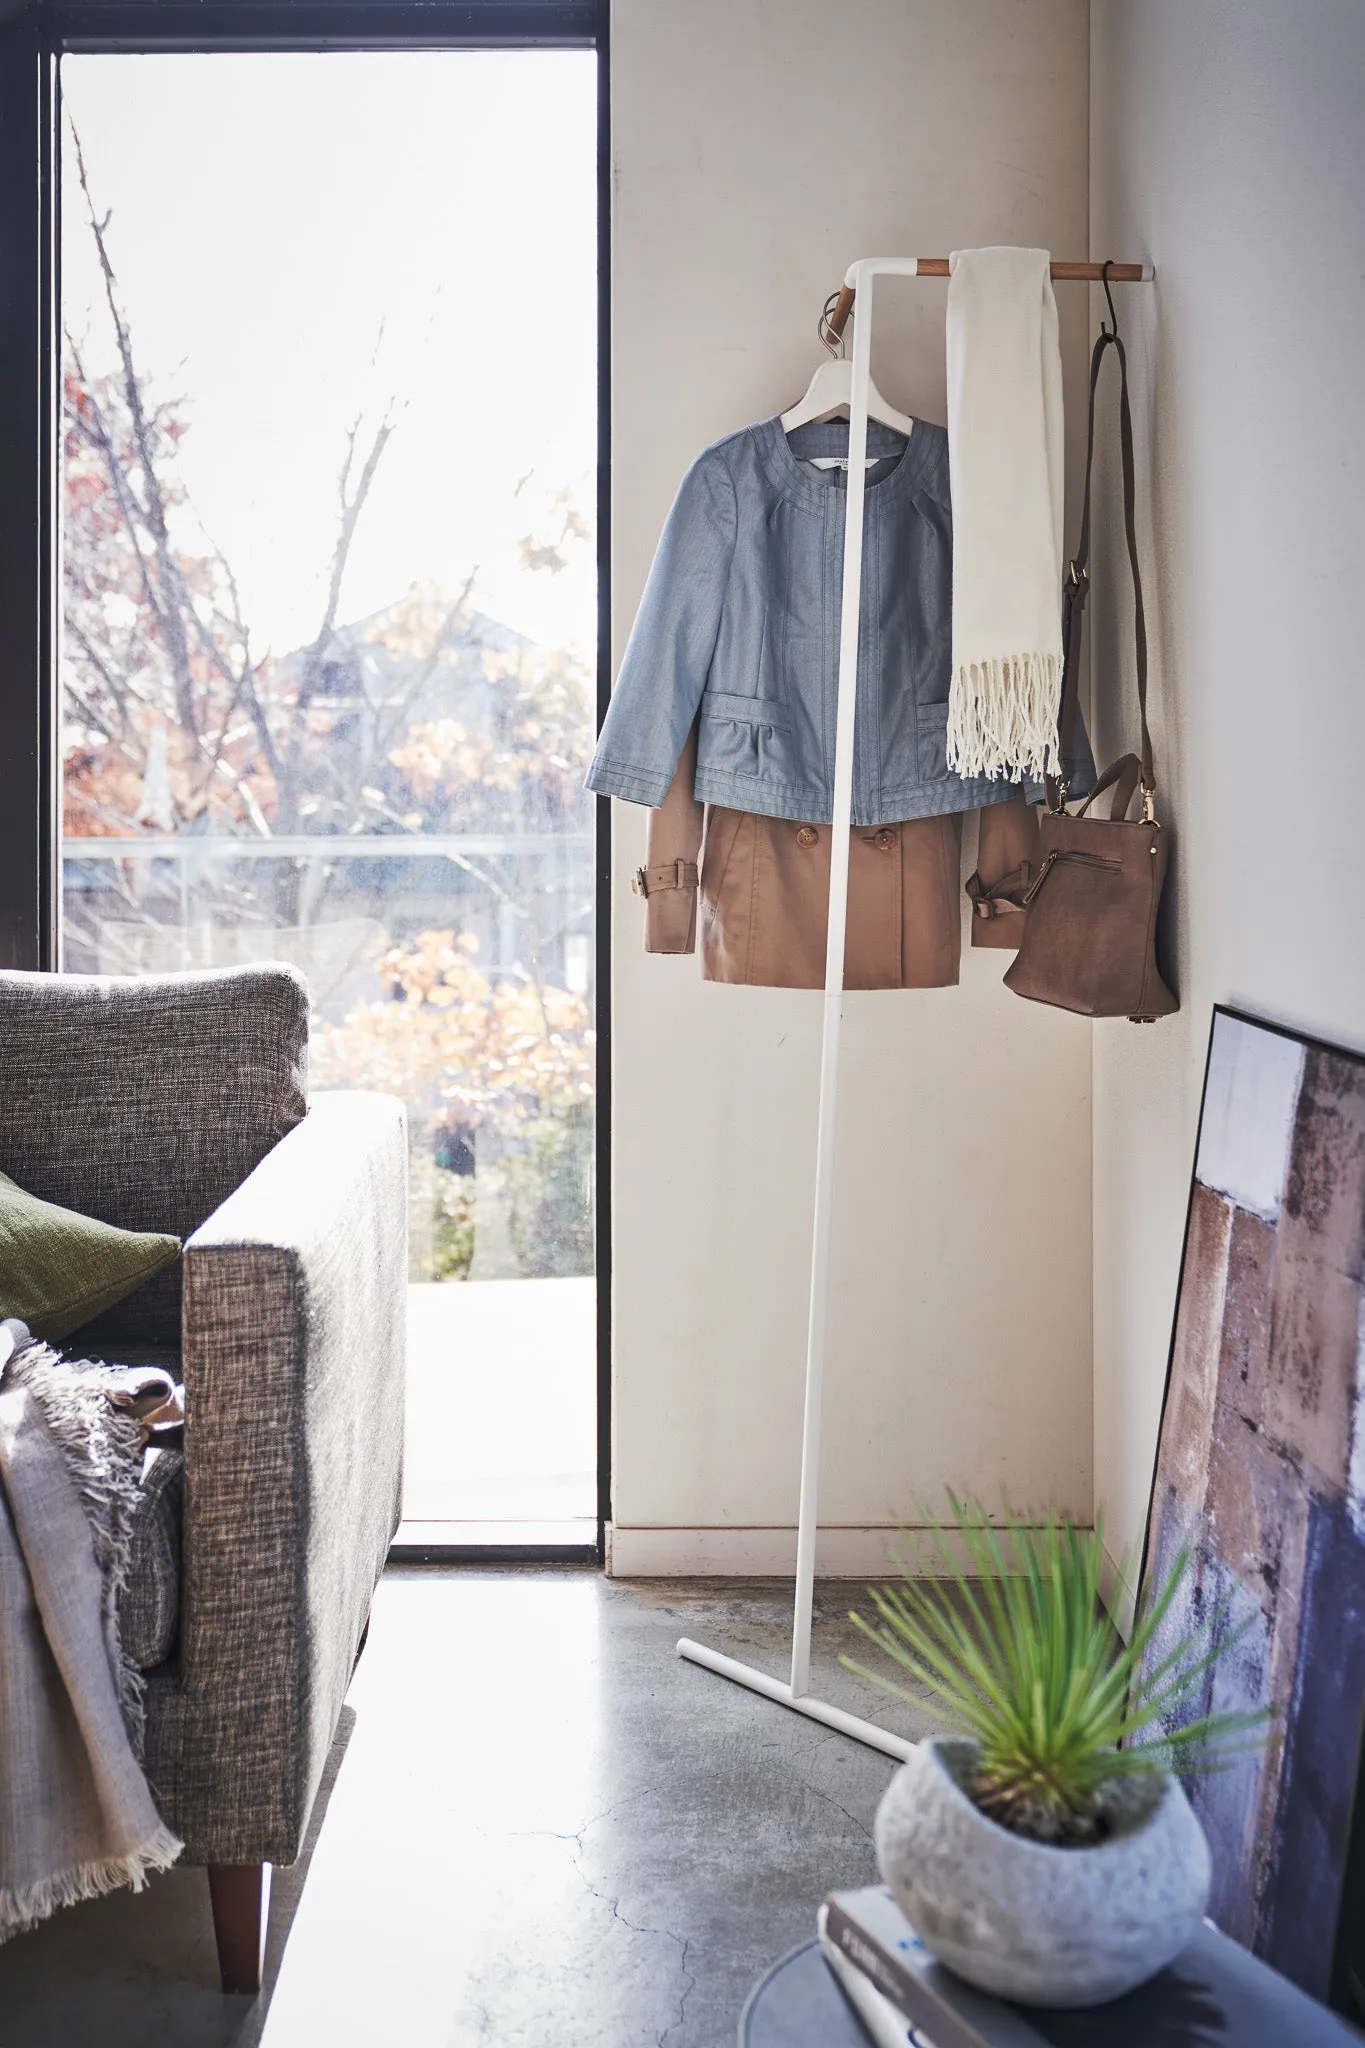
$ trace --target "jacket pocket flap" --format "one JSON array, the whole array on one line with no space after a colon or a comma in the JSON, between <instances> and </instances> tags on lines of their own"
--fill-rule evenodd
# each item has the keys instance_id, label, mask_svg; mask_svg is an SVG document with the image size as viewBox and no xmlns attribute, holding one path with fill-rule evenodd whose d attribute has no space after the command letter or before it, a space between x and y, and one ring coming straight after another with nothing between
<instances>
[{"instance_id":1,"label":"jacket pocket flap","mask_svg":"<svg viewBox=\"0 0 1365 2048\"><path fill-rule=\"evenodd\" d=\"M707 690L702 697L701 710L703 717L769 727L783 731L790 730L790 723L786 710L777 700L758 696L739 696Z\"/></svg>"}]
</instances>

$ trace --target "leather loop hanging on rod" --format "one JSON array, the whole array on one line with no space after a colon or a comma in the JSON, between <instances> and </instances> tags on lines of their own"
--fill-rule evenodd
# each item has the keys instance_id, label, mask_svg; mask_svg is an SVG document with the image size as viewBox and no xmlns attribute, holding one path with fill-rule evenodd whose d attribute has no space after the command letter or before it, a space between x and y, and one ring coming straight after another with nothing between
<instances>
[{"instance_id":1,"label":"leather loop hanging on rod","mask_svg":"<svg viewBox=\"0 0 1365 2048\"><path fill-rule=\"evenodd\" d=\"M1102 282L1106 280L1117 282L1140 282L1153 280L1153 268L1149 264L1053 260L1050 267L1053 281ZM827 332L836 339L841 337L854 306L855 293L850 286L845 285L839 293L832 312L822 316L822 340ZM920 277L947 278L950 274L949 258L943 257L922 257L917 260L916 276Z\"/></svg>"}]
</instances>

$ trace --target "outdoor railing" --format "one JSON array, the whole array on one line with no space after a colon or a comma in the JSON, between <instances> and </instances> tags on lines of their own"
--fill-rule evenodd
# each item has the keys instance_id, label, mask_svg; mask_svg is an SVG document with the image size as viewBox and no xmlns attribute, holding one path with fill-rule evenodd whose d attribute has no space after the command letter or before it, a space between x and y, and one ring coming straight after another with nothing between
<instances>
[{"instance_id":1,"label":"outdoor railing","mask_svg":"<svg viewBox=\"0 0 1365 2048\"><path fill-rule=\"evenodd\" d=\"M387 858L523 856L571 848L591 849L594 842L592 832L532 834L290 835L256 838L198 835L144 835L124 838L67 836L62 841L63 859L121 859L138 857L226 859L333 858Z\"/></svg>"}]
</instances>

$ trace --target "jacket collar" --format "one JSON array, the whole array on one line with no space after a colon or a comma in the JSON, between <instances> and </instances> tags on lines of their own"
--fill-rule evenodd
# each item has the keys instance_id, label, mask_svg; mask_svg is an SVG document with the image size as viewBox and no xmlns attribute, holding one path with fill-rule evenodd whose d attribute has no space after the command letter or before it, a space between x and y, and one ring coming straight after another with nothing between
<instances>
[{"instance_id":1,"label":"jacket collar","mask_svg":"<svg viewBox=\"0 0 1365 2048\"><path fill-rule=\"evenodd\" d=\"M843 484L812 475L800 465L803 460L846 453L849 429L844 421L813 422L798 428L790 438L783 430L779 416L756 423L751 429L768 476L784 495L809 509L822 510L832 502L843 505ZM900 458L894 470L881 481L868 485L868 499L887 506L928 482L942 460L942 432L925 431L926 423L920 421L908 439L879 422L868 420L868 455Z\"/></svg>"}]
</instances>

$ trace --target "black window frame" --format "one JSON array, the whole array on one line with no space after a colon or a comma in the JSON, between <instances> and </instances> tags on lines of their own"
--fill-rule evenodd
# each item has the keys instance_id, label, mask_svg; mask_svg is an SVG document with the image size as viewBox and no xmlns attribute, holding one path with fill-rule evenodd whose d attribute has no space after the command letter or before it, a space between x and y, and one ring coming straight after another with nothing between
<instances>
[{"instance_id":1,"label":"black window frame","mask_svg":"<svg viewBox=\"0 0 1365 2048\"><path fill-rule=\"evenodd\" d=\"M227 0L0 0L0 967L49 970L57 965L59 898L60 747L58 743L60 282L59 61L67 53L107 53L575 48L596 52L598 87L597 193L598 197L598 719L610 688L609 312L610 246L609 0ZM597 1166L596 1171L598 1524L595 1544L554 1546L394 1546L396 1560L436 1562L604 1563L605 1527L611 1516L610 821L608 800L598 798L595 859L598 1016Z\"/></svg>"}]
</instances>

